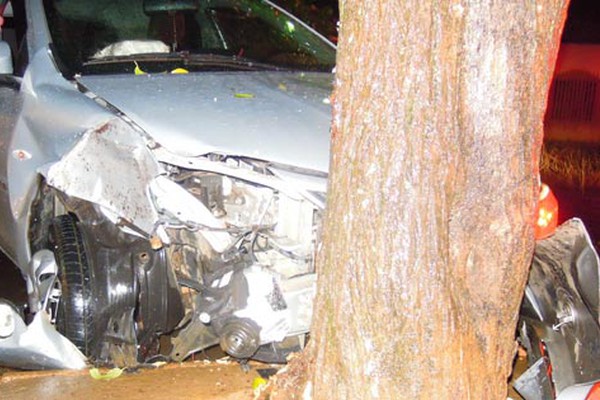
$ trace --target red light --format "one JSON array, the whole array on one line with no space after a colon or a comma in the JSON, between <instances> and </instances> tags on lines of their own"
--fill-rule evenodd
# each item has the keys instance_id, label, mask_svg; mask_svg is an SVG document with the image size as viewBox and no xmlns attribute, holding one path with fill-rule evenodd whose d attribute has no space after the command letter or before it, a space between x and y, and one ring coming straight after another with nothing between
<instances>
[{"instance_id":1,"label":"red light","mask_svg":"<svg viewBox=\"0 0 600 400\"><path fill-rule=\"evenodd\" d=\"M558 225L558 202L555 196L551 190L546 184L542 184L540 190L540 197L538 205L538 210L534 233L536 239L543 239L552 235Z\"/></svg>"},{"instance_id":2,"label":"red light","mask_svg":"<svg viewBox=\"0 0 600 400\"><path fill-rule=\"evenodd\" d=\"M585 400L600 400L600 382L594 385L588 394Z\"/></svg>"}]
</instances>

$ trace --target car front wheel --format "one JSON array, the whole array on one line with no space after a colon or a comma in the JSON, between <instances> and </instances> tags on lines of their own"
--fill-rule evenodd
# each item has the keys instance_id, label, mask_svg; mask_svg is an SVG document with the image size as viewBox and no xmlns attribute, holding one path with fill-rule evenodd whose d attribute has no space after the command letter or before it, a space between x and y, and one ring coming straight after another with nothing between
<instances>
[{"instance_id":1,"label":"car front wheel","mask_svg":"<svg viewBox=\"0 0 600 400\"><path fill-rule=\"evenodd\" d=\"M58 331L74 343L86 356L90 355L94 327L93 320L93 301L91 269L86 249L84 238L75 217L68 215L61 215L54 219L50 227L50 238L55 256L58 269L58 277L61 289L61 295L56 318L56 327Z\"/></svg>"}]
</instances>

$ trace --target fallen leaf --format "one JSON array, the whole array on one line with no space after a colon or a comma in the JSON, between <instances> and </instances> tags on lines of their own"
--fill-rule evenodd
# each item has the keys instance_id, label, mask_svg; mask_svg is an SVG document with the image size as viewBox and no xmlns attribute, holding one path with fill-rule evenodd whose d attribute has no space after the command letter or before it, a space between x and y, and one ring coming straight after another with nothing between
<instances>
[{"instance_id":1,"label":"fallen leaf","mask_svg":"<svg viewBox=\"0 0 600 400\"><path fill-rule=\"evenodd\" d=\"M189 72L189 71L183 68L176 68L169 73L174 74L188 74Z\"/></svg>"},{"instance_id":2,"label":"fallen leaf","mask_svg":"<svg viewBox=\"0 0 600 400\"><path fill-rule=\"evenodd\" d=\"M136 61L134 61L135 66L134 70L134 74L137 75L145 75L146 73L141 69Z\"/></svg>"},{"instance_id":3,"label":"fallen leaf","mask_svg":"<svg viewBox=\"0 0 600 400\"><path fill-rule=\"evenodd\" d=\"M93 368L89 370L89 372L90 376L94 379L99 380L109 380L117 378L122 375L123 371L123 369L119 368L114 368L110 370L106 373L102 374L98 368Z\"/></svg>"}]
</instances>

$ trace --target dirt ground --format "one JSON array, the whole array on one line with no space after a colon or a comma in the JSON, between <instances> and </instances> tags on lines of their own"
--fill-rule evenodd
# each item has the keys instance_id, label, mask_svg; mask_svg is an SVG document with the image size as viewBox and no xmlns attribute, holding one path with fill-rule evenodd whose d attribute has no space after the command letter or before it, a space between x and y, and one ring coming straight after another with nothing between
<instances>
[{"instance_id":1,"label":"dirt ground","mask_svg":"<svg viewBox=\"0 0 600 400\"><path fill-rule=\"evenodd\" d=\"M75 371L37 371L33 372L13 371L5 372L0 379L0 399L22 400L43 399L47 400L80 399L90 400L99 399L105 400L116 399L138 400L177 399L194 399L209 400L213 399L234 400L254 399L253 386L255 379L260 377L260 373L273 373L271 365L252 363L246 373L237 362L219 362L199 361L179 364L171 364L151 369L140 369L134 372L125 372L119 377L109 380L93 379L89 370Z\"/></svg>"},{"instance_id":2,"label":"dirt ground","mask_svg":"<svg viewBox=\"0 0 600 400\"><path fill-rule=\"evenodd\" d=\"M253 387L264 376L273 374L281 366L256 363L251 363L247 372L236 362L195 361L178 364L171 364L151 369L140 369L134 372L125 372L117 378L109 380L100 380L92 378L89 370L77 371L18 371L0 370L0 400L67 399L104 400L116 399L139 400L189 399L208 400L216 399L231 400L249 400L255 398ZM517 360L516 372L521 374L525 367L524 359ZM508 394L510 399L521 400L522 398L511 388Z\"/></svg>"}]
</instances>

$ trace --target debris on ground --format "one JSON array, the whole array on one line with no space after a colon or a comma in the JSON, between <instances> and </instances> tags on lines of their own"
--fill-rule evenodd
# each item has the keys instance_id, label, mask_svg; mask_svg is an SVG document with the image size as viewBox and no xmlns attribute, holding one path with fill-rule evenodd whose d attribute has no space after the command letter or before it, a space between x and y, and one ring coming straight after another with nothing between
<instances>
[{"instance_id":1,"label":"debris on ground","mask_svg":"<svg viewBox=\"0 0 600 400\"><path fill-rule=\"evenodd\" d=\"M122 370L117 379L113 379L119 374L106 369L74 371L62 370L25 372L13 370L4 372L0 379L0 398L20 399L43 398L47 400L70 398L83 398L87 400L106 399L149 400L180 399L217 400L241 400L252 399L254 395L253 385L263 387L267 380L260 375L259 370L277 370L279 366L275 365L249 362L249 372L244 372L238 363L228 358L215 361L200 360L194 362L170 363L159 368L140 368L132 373L128 370ZM91 374L97 375L100 379L90 379ZM256 381L257 378L265 381Z\"/></svg>"},{"instance_id":2,"label":"debris on ground","mask_svg":"<svg viewBox=\"0 0 600 400\"><path fill-rule=\"evenodd\" d=\"M97 368L91 368L89 371L91 378L98 380L110 380L115 379L121 376L123 372L123 368L113 368L109 370L105 373L103 373Z\"/></svg>"}]
</instances>

